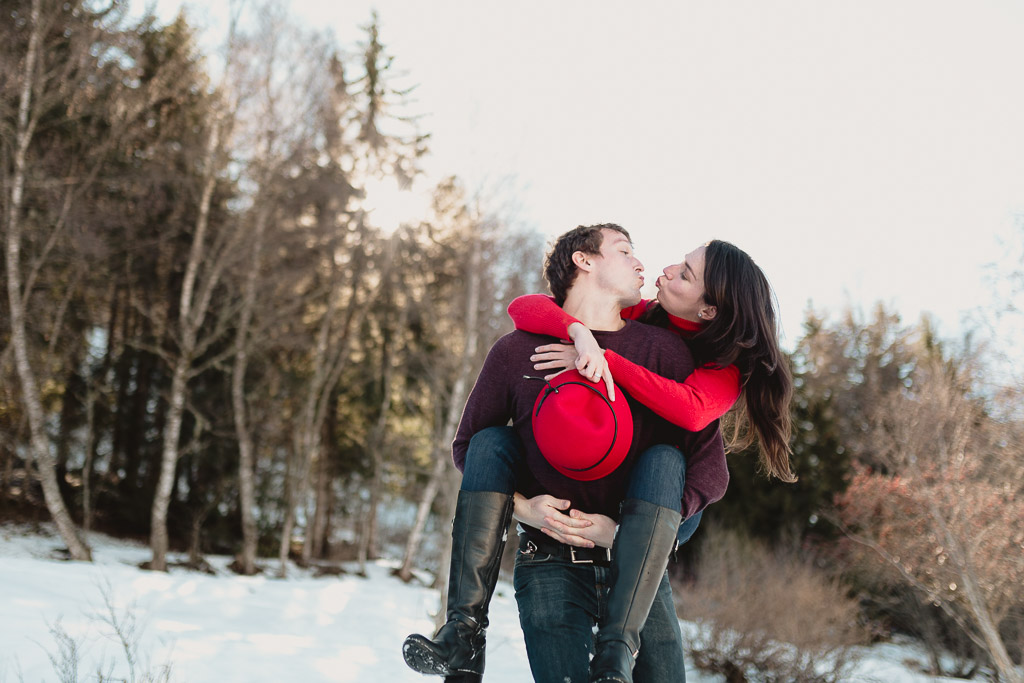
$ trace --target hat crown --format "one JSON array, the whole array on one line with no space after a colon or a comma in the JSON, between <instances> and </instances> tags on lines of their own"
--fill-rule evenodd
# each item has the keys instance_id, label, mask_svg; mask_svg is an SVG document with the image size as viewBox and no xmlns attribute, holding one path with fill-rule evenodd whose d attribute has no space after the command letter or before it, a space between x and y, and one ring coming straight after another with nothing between
<instances>
[{"instance_id":1,"label":"hat crown","mask_svg":"<svg viewBox=\"0 0 1024 683\"><path fill-rule=\"evenodd\" d=\"M610 474L622 463L629 451L633 433L632 417L627 400L612 401L608 398L606 384L590 382L574 370L559 375L544 388L537 397L532 414L533 433L539 449L547 461L564 476L579 480L595 480Z\"/></svg>"}]
</instances>

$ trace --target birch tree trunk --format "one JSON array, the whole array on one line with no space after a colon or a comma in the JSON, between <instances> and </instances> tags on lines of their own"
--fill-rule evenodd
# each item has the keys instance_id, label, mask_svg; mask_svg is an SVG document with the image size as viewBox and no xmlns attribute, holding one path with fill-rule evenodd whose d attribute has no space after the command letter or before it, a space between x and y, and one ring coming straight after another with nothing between
<instances>
[{"instance_id":1,"label":"birch tree trunk","mask_svg":"<svg viewBox=\"0 0 1024 683\"><path fill-rule=\"evenodd\" d=\"M450 450L467 397L471 374L479 343L478 314L480 296L481 260L478 248L472 239L467 244L470 253L466 297L465 319L466 341L459 359L457 375L450 394L444 426L436 438L434 448L434 466L417 509L416 519L407 542L402 564L398 571L398 577L407 583L412 577L412 568L419 550L430 511L439 490L445 479L445 473L449 465L451 454ZM450 545L449 552L441 558L441 572L450 560Z\"/></svg>"},{"instance_id":2,"label":"birch tree trunk","mask_svg":"<svg viewBox=\"0 0 1024 683\"><path fill-rule=\"evenodd\" d=\"M331 453L328 447L327 434L322 441L324 447L318 464L316 477L314 511L309 535L310 553L310 558L322 558L327 550L328 520L333 501L332 491L333 471L331 464Z\"/></svg>"},{"instance_id":3,"label":"birch tree trunk","mask_svg":"<svg viewBox=\"0 0 1024 683\"><path fill-rule=\"evenodd\" d=\"M35 375L30 363L29 356L22 283L20 279L20 264L21 221L28 149L34 133L36 119L30 115L32 94L40 48L41 0L33 0L30 12L30 36L24 71L24 80L19 104L15 135L13 174L9 198L5 247L7 284L10 313L11 342L29 423L31 454L39 472L46 505L73 559L89 561L91 557L90 549L80 537L61 495L53 458L45 431L45 415Z\"/></svg>"},{"instance_id":4,"label":"birch tree trunk","mask_svg":"<svg viewBox=\"0 0 1024 683\"><path fill-rule=\"evenodd\" d=\"M176 467L179 455L179 443L185 403L185 394L197 343L198 333L208 309L209 299L205 297L194 300L199 267L203 256L212 198L216 182L216 160L220 145L220 123L215 121L207 146L204 173L204 183L196 224L182 286L179 308L179 348L173 364L172 382L163 437L160 474L151 510L151 533L150 544L153 555L148 568L158 571L167 571L166 559L169 543L167 527L167 514L176 474ZM213 283L206 283L208 291Z\"/></svg>"},{"instance_id":5,"label":"birch tree trunk","mask_svg":"<svg viewBox=\"0 0 1024 683\"><path fill-rule=\"evenodd\" d=\"M291 494L286 499L285 525L279 547L279 576L285 577L287 573L287 558L295 522L295 511L298 505L303 505L307 498L310 471L321 455L322 428L331 400L331 395L345 366L350 342L350 333L362 312L362 305L359 299L362 267L353 272L350 300L340 329L336 329L338 302L342 295L340 283L330 291L327 310L321 320L314 352L314 367L295 435L295 467L298 471L291 474L288 485ZM307 562L312 549L306 542L303 549L303 560ZM336 331L340 341L331 349L331 335Z\"/></svg>"},{"instance_id":6,"label":"birch tree trunk","mask_svg":"<svg viewBox=\"0 0 1024 683\"><path fill-rule=\"evenodd\" d=\"M378 416L368 440L367 447L371 460L371 474L369 482L369 502L361 520L357 558L360 575L366 576L366 562L376 558L377 519L384 464L384 452L389 414L391 410L395 373L395 353L408 321L408 302L401 289L402 278L396 277L395 254L401 239L400 233L395 232L388 242L384 269L383 285L389 305L384 309L382 329L381 378L381 397ZM396 306L398 310L397 317L392 321L390 313L391 306Z\"/></svg>"},{"instance_id":7,"label":"birch tree trunk","mask_svg":"<svg viewBox=\"0 0 1024 683\"><path fill-rule=\"evenodd\" d=\"M290 551L290 541L294 526L295 497L294 472L296 462L301 455L298 451L294 450L287 456L284 479L285 487L285 516L282 526L282 532L278 555L279 567L277 576L284 579L287 575L287 562Z\"/></svg>"},{"instance_id":8,"label":"birch tree trunk","mask_svg":"<svg viewBox=\"0 0 1024 683\"><path fill-rule=\"evenodd\" d=\"M287 559L291 542L291 533L294 528L296 507L304 503L310 469L319 456L320 431L316 426L317 404L327 383L329 342L332 323L337 308L338 288L331 288L327 309L321 320L313 356L314 366L294 440L294 461L297 471L292 471L288 477L285 524L279 546L280 565L278 575L283 579L287 574ZM302 559L306 559L306 543Z\"/></svg>"},{"instance_id":9,"label":"birch tree trunk","mask_svg":"<svg viewBox=\"0 0 1024 683\"><path fill-rule=\"evenodd\" d=\"M261 263L263 239L268 220L265 209L257 212L249 267L246 276L235 344L235 352L232 370L232 403L236 435L239 446L239 499L243 544L239 562L240 572L244 575L253 575L255 571L255 562L258 539L255 518L256 501L255 494L255 447L249 424L245 395L245 376L248 364L249 331L256 300L256 285Z\"/></svg>"},{"instance_id":10,"label":"birch tree trunk","mask_svg":"<svg viewBox=\"0 0 1024 683\"><path fill-rule=\"evenodd\" d=\"M368 443L368 448L372 463L372 470L369 485L369 497L368 506L363 516L357 553L359 575L366 576L366 561L376 557L375 543L377 522L377 509L379 504L382 473L384 462L383 452L389 413L391 408L394 374L394 340L386 342L382 358L383 369L382 384L382 395L378 418L375 424ZM395 330L400 331L406 323L405 315L401 315Z\"/></svg>"},{"instance_id":11,"label":"birch tree trunk","mask_svg":"<svg viewBox=\"0 0 1024 683\"><path fill-rule=\"evenodd\" d=\"M93 512L92 507L92 492L91 481L97 443L95 424L96 396L98 392L90 380L86 390L86 416L85 459L82 475L82 495L83 529L87 534L91 528Z\"/></svg>"}]
</instances>

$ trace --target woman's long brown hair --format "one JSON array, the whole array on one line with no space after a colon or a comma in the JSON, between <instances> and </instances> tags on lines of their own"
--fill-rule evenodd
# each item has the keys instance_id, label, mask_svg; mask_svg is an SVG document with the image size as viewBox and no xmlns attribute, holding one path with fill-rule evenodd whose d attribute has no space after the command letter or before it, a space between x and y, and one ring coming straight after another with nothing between
<instances>
[{"instance_id":1,"label":"woman's long brown hair","mask_svg":"<svg viewBox=\"0 0 1024 683\"><path fill-rule=\"evenodd\" d=\"M697 363L723 367L734 365L740 370L742 389L729 446L730 450L743 450L757 440L761 465L766 473L786 482L797 481L790 468L791 403L793 391L792 377L788 360L779 348L776 313L771 288L763 272L745 252L728 242L713 240L706 245L704 274L705 302L717 309L716 316L703 322L699 331L687 340ZM660 319L668 320L663 311L652 310L646 321L657 324Z\"/></svg>"}]
</instances>

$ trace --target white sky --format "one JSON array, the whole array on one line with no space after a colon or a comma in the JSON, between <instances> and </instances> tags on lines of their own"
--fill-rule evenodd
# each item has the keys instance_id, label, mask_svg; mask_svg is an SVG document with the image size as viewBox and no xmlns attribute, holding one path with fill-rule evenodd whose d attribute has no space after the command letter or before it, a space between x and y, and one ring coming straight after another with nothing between
<instances>
[{"instance_id":1,"label":"white sky","mask_svg":"<svg viewBox=\"0 0 1024 683\"><path fill-rule=\"evenodd\" d=\"M292 1L293 10L317 27L333 27L344 44L353 45L373 6L379 10L384 43L417 88L414 112L425 114L423 128L432 133L431 179L455 172L472 187L504 183L520 202L519 217L552 237L580 223L615 221L629 228L650 275L710 238L726 239L746 250L763 266L778 295L787 347L798 339L806 306L834 313L848 304L866 311L882 300L914 322L923 310L935 314L943 334L956 336L962 315L992 302L983 280L983 266L998 259L1013 236L1016 217L1024 212L1024 4L1015 1L761 0L682 2L485 2L386 0Z\"/></svg>"}]
</instances>

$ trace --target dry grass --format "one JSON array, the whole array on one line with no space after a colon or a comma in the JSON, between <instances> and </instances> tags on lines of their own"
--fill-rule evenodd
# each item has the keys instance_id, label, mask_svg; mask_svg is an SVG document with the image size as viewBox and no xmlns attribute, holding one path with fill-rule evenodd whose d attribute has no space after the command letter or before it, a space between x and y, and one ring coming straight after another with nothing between
<instances>
[{"instance_id":1,"label":"dry grass","mask_svg":"<svg viewBox=\"0 0 1024 683\"><path fill-rule=\"evenodd\" d=\"M694 663L703 670L724 675L729 683L757 682L826 683L841 681L854 661L854 646L864 641L864 634L858 624L858 607L837 580L795 556L771 551L762 545L728 531L712 529L698 565L697 581L679 590L682 616L698 624L699 636L689 646Z\"/></svg>"}]
</instances>

